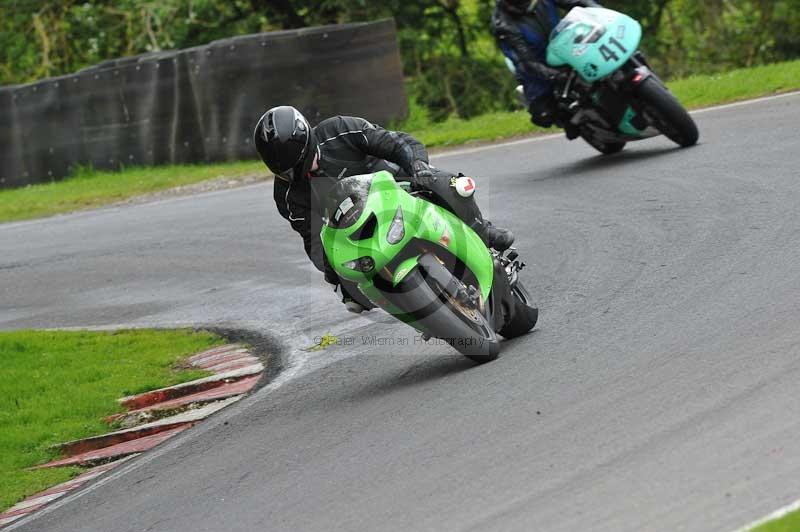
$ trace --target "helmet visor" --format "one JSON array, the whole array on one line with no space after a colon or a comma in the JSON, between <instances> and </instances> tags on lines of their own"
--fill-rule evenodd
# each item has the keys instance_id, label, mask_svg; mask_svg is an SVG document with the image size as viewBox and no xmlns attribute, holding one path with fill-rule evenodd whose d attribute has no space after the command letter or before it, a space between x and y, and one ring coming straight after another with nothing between
<instances>
[{"instance_id":1,"label":"helmet visor","mask_svg":"<svg viewBox=\"0 0 800 532\"><path fill-rule=\"evenodd\" d=\"M284 171L274 172L276 176L287 181L291 182L299 178L305 177L311 170L318 154L316 148L313 149L313 153L308 151L310 146L306 146L303 150L300 158L295 166Z\"/></svg>"}]
</instances>

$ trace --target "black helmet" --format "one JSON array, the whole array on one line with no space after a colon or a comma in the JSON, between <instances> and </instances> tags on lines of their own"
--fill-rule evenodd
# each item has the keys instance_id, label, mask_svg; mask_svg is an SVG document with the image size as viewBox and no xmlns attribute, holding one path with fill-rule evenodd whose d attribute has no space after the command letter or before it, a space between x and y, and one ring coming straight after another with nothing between
<instances>
[{"instance_id":1,"label":"black helmet","mask_svg":"<svg viewBox=\"0 0 800 532\"><path fill-rule=\"evenodd\" d=\"M261 158L268 168L278 177L290 182L307 174L311 168L318 148L315 136L307 120L298 110L290 106L279 106L268 110L259 120L254 131L254 140L256 148Z\"/></svg>"},{"instance_id":2,"label":"black helmet","mask_svg":"<svg viewBox=\"0 0 800 532\"><path fill-rule=\"evenodd\" d=\"M535 2L531 0L499 0L499 3L509 11L516 14L522 14L530 10L530 9Z\"/></svg>"}]
</instances>

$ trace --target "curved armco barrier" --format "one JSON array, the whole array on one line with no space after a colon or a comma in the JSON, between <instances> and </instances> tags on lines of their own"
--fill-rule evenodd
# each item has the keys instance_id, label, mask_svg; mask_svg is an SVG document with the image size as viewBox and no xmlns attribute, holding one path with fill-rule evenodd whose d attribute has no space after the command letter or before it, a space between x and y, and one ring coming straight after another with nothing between
<instances>
[{"instance_id":1,"label":"curved armco barrier","mask_svg":"<svg viewBox=\"0 0 800 532\"><path fill-rule=\"evenodd\" d=\"M90 165L95 168L117 168L124 165L153 165L171 163L193 163L255 158L251 137L254 125L262 112L273 105L288 104L297 106L313 121L335 114L356 114L381 123L406 116L407 106L394 21L384 21L320 27L236 37L185 50L152 54L108 61L73 74L25 85L0 88L0 188L53 180L65 176L78 165Z\"/></svg>"}]
</instances>

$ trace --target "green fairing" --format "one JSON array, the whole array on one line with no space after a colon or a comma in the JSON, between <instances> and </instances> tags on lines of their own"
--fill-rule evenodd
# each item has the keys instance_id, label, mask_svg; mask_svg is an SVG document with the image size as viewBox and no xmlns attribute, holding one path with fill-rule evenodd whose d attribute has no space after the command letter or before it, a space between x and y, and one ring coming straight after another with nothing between
<instances>
[{"instance_id":1,"label":"green fairing","mask_svg":"<svg viewBox=\"0 0 800 532\"><path fill-rule=\"evenodd\" d=\"M558 67L569 65L588 83L593 83L610 75L624 65L638 49L642 35L642 29L638 22L624 14L604 8L574 8L553 31L547 51L547 61L551 66Z\"/></svg>"},{"instance_id":2,"label":"green fairing","mask_svg":"<svg viewBox=\"0 0 800 532\"><path fill-rule=\"evenodd\" d=\"M393 274L393 283L395 286L401 282L413 269L415 265L416 266L419 255L407 259L400 263Z\"/></svg>"},{"instance_id":3,"label":"green fairing","mask_svg":"<svg viewBox=\"0 0 800 532\"><path fill-rule=\"evenodd\" d=\"M390 173L384 171L360 177L371 181L365 206L357 221L347 228L339 230L324 224L321 233L322 243L329 262L341 277L356 282L362 293L374 303L392 314L393 310L382 297L372 281L401 251L414 238L425 240L446 248L463 262L477 278L484 301L488 299L493 280L493 260L488 249L475 232L449 211L427 201L413 197L398 184ZM387 237L399 206L402 212L405 235L397 244L390 244ZM391 281L396 285L412 271L418 257L411 257L400 264L391 275ZM376 229L371 237L363 240L351 240L350 237L362 227L374 212L377 219ZM365 273L348 268L345 264L363 257L371 257L375 264L374 269Z\"/></svg>"}]
</instances>

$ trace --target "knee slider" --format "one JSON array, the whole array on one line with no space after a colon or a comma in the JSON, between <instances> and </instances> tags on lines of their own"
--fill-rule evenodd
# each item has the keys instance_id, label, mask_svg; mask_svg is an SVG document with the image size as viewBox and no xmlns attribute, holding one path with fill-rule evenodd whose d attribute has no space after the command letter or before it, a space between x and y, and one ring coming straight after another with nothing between
<instances>
[{"instance_id":1,"label":"knee slider","mask_svg":"<svg viewBox=\"0 0 800 532\"><path fill-rule=\"evenodd\" d=\"M476 184L473 178L461 174L451 179L451 185L461 197L466 198L471 197L474 193L476 189Z\"/></svg>"}]
</instances>

